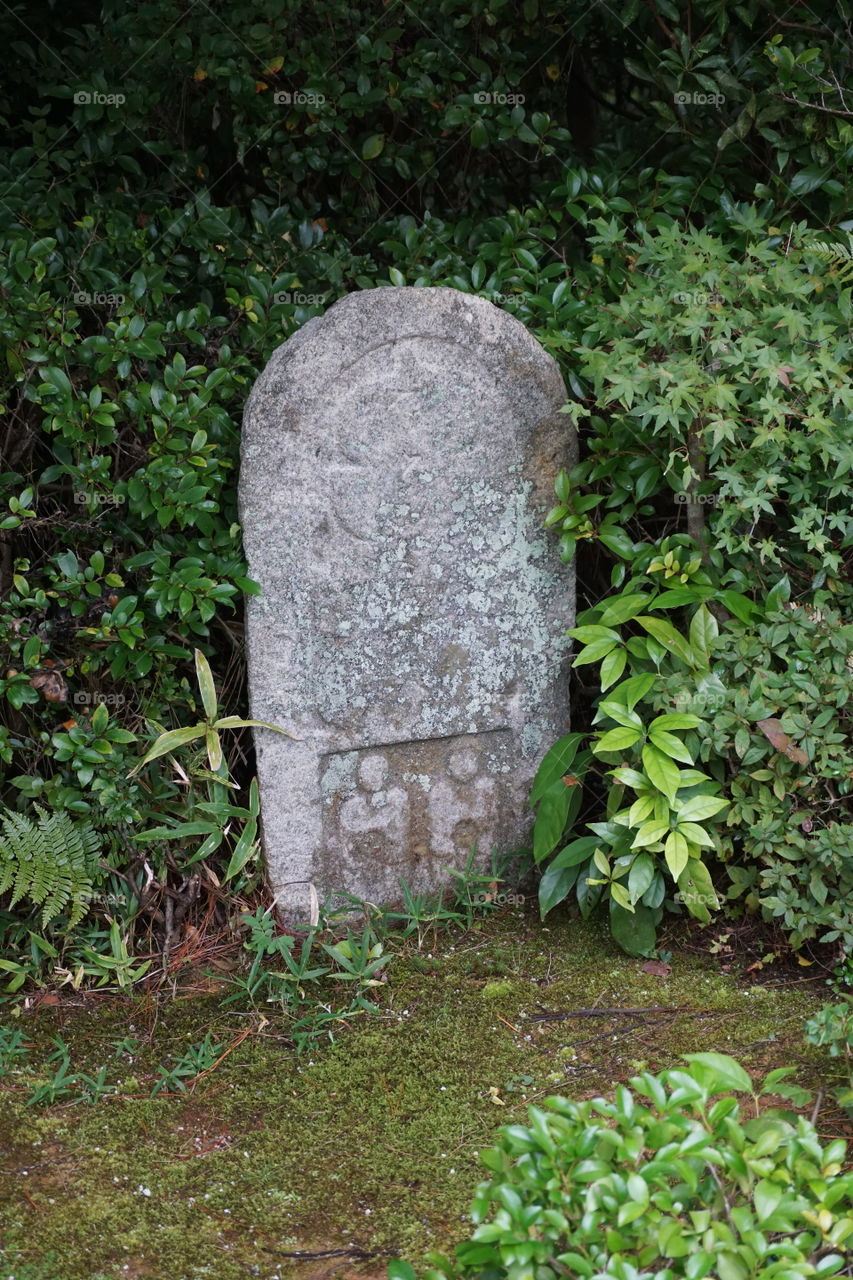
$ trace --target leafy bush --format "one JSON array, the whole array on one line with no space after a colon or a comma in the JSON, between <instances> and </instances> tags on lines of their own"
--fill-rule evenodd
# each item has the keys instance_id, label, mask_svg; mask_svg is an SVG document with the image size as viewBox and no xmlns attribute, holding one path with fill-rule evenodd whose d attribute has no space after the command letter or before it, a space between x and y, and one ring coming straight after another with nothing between
<instances>
[{"instance_id":1,"label":"leafy bush","mask_svg":"<svg viewBox=\"0 0 853 1280\"><path fill-rule=\"evenodd\" d=\"M853 527L845 494L853 454L849 286L826 287L825 266L808 248L805 227L793 228L782 253L779 235L754 220L742 249L700 230L660 226L623 246L620 224L599 219L591 242L610 263L608 288L623 278L624 292L589 322L577 377L589 381L588 403L575 401L565 411L584 429L585 457L556 483L557 504L547 516L565 560L581 553L615 558L610 585L622 588L581 613L571 634L581 647L573 666L601 663L591 756L609 765L605 821L586 821L586 833L564 844L563 831L582 810L581 790L560 794L559 743L542 768L550 777L548 797L535 785L537 862L553 854L539 888L543 915L574 889L584 915L605 895L615 938L633 954L649 954L666 899L666 872L679 890L667 900L706 922L719 902L703 849L727 864L730 902L744 902L783 924L795 948L808 939L853 946L851 805L853 760L850 708L853 689ZM725 809L726 830L706 823ZM666 532L657 542L647 537L662 525Z\"/></svg>"},{"instance_id":2,"label":"leafy bush","mask_svg":"<svg viewBox=\"0 0 853 1280\"><path fill-rule=\"evenodd\" d=\"M843 95L826 89L843 70L834 36L849 22L841 2L812 6L828 34L785 26L758 0L736 8L702 0L685 29L675 11L632 1L620 12L553 0L430 0L419 8L334 5L322 18L305 0L221 6L180 14L161 2L138 9L75 0L62 10L38 0L10 8L12 58L0 95L7 144L0 158L2 400L10 425L0 444L0 699L4 805L32 817L34 804L90 822L102 837L105 883L77 928L72 971L90 973L95 952L126 976L137 937L167 936L167 898L210 918L230 894L255 893L261 879L252 848L251 744L242 729L226 745L234 812L199 791L203 761L193 759L192 805L218 805L228 831L199 857L197 836L175 827L188 786L176 762L156 760L142 777L131 768L157 736L198 723L204 712L192 679L195 648L212 663L225 715L246 716L241 597L252 590L242 553L235 487L241 410L252 382L276 345L346 292L383 284L446 284L492 297L534 330L563 364L574 395L587 395L587 375L575 373L575 346L597 344L597 318L634 273L621 241L626 218L636 216L636 236L699 221L739 250L769 224L831 226L848 215L851 136ZM649 457L628 451L599 459L619 477L594 542L626 550L625 519L659 517L662 489L647 477ZM0 912L0 949L60 964L70 924L62 912L47 925L20 905ZM829 464L811 440L800 461L820 462L821 492L802 506L802 557L820 558L820 538L839 542L842 502L830 489ZM830 285L819 300L823 349L815 386L825 396L833 373L827 352L849 299L819 246L812 254ZM819 296L802 284L795 321ZM117 47L128 54L120 85L112 76ZM53 32L61 42L62 60L44 59ZM185 819L207 825L216 815L200 809ZM133 837L169 827L176 839ZM827 499L826 529L815 513Z\"/></svg>"},{"instance_id":3,"label":"leafy bush","mask_svg":"<svg viewBox=\"0 0 853 1280\"><path fill-rule=\"evenodd\" d=\"M803 1092L785 1083L789 1068L771 1072L756 1091L744 1068L724 1054L686 1054L688 1066L655 1074L643 1073L617 1089L614 1098L574 1102L557 1096L529 1109L529 1123L502 1127L499 1144L480 1154L492 1177L478 1186L470 1213L476 1225L470 1241L457 1246L455 1260L433 1254L423 1280L466 1277L488 1280L552 1280L565 1275L609 1280L669 1280L715 1275L725 1280L797 1280L801 1277L838 1275L853 1259L852 1172L844 1171L846 1144L840 1139L823 1146L811 1122L773 1110L746 1119L734 1091L757 1098L772 1092L804 1102ZM391 1280L415 1280L411 1266L398 1262L388 1267Z\"/></svg>"}]
</instances>

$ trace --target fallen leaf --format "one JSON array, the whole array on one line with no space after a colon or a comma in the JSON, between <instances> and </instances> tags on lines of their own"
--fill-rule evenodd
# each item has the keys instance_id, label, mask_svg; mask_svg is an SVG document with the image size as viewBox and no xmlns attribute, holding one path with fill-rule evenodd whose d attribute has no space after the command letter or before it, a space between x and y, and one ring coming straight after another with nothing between
<instances>
[{"instance_id":1,"label":"fallen leaf","mask_svg":"<svg viewBox=\"0 0 853 1280\"><path fill-rule=\"evenodd\" d=\"M498 1088L493 1086L489 1090L489 1100L496 1105L505 1106L506 1102L499 1097L499 1092Z\"/></svg>"},{"instance_id":2,"label":"fallen leaf","mask_svg":"<svg viewBox=\"0 0 853 1280\"><path fill-rule=\"evenodd\" d=\"M780 720L777 717L756 721L757 726L764 734L776 750L782 752L795 763L808 764L808 754L794 744L793 741L784 730Z\"/></svg>"},{"instance_id":3,"label":"fallen leaf","mask_svg":"<svg viewBox=\"0 0 853 1280\"><path fill-rule=\"evenodd\" d=\"M66 702L68 697L68 688L62 676L56 671L39 672L30 679L31 686L42 694L45 699L50 702Z\"/></svg>"},{"instance_id":4,"label":"fallen leaf","mask_svg":"<svg viewBox=\"0 0 853 1280\"><path fill-rule=\"evenodd\" d=\"M672 966L665 962L657 960L651 960L641 965L641 971L655 976L666 977L671 973Z\"/></svg>"}]
</instances>

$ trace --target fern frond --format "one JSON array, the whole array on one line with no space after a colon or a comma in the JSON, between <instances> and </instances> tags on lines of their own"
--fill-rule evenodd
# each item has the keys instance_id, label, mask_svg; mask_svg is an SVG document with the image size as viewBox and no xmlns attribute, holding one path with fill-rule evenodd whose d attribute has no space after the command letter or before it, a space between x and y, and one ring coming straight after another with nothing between
<instances>
[{"instance_id":1,"label":"fern frond","mask_svg":"<svg viewBox=\"0 0 853 1280\"><path fill-rule=\"evenodd\" d=\"M846 244L842 242L832 242L819 239L814 239L804 242L801 250L829 264L839 283L844 285L853 283L853 237L848 232Z\"/></svg>"},{"instance_id":2,"label":"fern frond","mask_svg":"<svg viewBox=\"0 0 853 1280\"><path fill-rule=\"evenodd\" d=\"M8 810L0 812L0 822L4 834L0 836L0 894L11 890L10 907L26 898L41 909L42 928L62 912L67 910L70 929L86 914L92 893L101 849L101 837L88 820L72 818L67 812L49 812L35 804L38 820Z\"/></svg>"}]
</instances>

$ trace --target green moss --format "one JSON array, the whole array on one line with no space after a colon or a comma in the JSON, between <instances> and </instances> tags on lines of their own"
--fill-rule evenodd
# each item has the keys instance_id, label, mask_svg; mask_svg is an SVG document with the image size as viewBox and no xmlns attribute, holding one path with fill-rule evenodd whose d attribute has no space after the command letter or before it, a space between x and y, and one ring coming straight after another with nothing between
<instances>
[{"instance_id":1,"label":"green moss","mask_svg":"<svg viewBox=\"0 0 853 1280\"><path fill-rule=\"evenodd\" d=\"M800 1062L803 1083L815 1084L825 1059L802 1043L801 1024L820 1004L823 992L745 986L696 958L676 956L669 978L652 977L618 951L597 925L568 920L545 929L528 916L514 915L433 947L434 957L400 952L390 964L382 1011L343 1031L336 1042L298 1058L287 1045L285 1024L272 1007L262 1016L223 1010L215 999L107 1002L97 997L21 1020L34 1041L33 1062L43 1062L49 1039L59 1031L71 1046L73 1067L93 1075L105 1064L125 1095L95 1105L61 1103L41 1113L25 1106L30 1065L6 1077L3 1166L18 1173L2 1179L5 1261L39 1267L51 1253L62 1258L61 1280L91 1280L94 1275L170 1278L317 1275L317 1266L279 1256L285 1251L359 1248L369 1253L400 1252L415 1260L468 1234L465 1212L481 1172L476 1156L500 1124L524 1117L529 1098L559 1092L585 1096L611 1087L643 1065L659 1070L685 1052L709 1049L734 1053L757 1071ZM159 1064L208 1032L231 1053L186 1096L147 1096ZM112 1043L130 1034L140 1043L133 1060L116 1056ZM383 1275L386 1258L364 1264ZM356 1264L342 1260L339 1274L353 1274ZM615 1008L648 1013L601 1013Z\"/></svg>"}]
</instances>

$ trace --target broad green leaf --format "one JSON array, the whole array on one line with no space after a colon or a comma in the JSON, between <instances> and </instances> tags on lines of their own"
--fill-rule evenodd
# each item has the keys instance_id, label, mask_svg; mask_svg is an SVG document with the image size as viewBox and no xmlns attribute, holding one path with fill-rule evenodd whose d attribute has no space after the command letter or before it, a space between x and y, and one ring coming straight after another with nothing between
<instances>
[{"instance_id":1,"label":"broad green leaf","mask_svg":"<svg viewBox=\"0 0 853 1280\"><path fill-rule=\"evenodd\" d=\"M417 1280L417 1276L413 1267L407 1262L398 1259L389 1263L388 1268L388 1280Z\"/></svg>"},{"instance_id":2,"label":"broad green leaf","mask_svg":"<svg viewBox=\"0 0 853 1280\"><path fill-rule=\"evenodd\" d=\"M709 665L712 642L719 635L719 628L716 620L703 602L691 620L689 632L689 641L693 653L702 658L702 665L706 667Z\"/></svg>"},{"instance_id":3,"label":"broad green leaf","mask_svg":"<svg viewBox=\"0 0 853 1280\"><path fill-rule=\"evenodd\" d=\"M560 840L567 821L570 798L570 789L558 782L545 793L540 801L533 828L533 845L534 859L537 864L550 854Z\"/></svg>"},{"instance_id":4,"label":"broad green leaf","mask_svg":"<svg viewBox=\"0 0 853 1280\"><path fill-rule=\"evenodd\" d=\"M622 703L630 712L641 701L652 688L659 677L650 672L630 677L617 686L609 695L608 702L613 703Z\"/></svg>"},{"instance_id":5,"label":"broad green leaf","mask_svg":"<svg viewBox=\"0 0 853 1280\"><path fill-rule=\"evenodd\" d=\"M644 606L648 604L651 598L645 594L635 593L617 598L606 607L599 620L602 626L607 627L621 624L635 617Z\"/></svg>"},{"instance_id":6,"label":"broad green leaf","mask_svg":"<svg viewBox=\"0 0 853 1280\"><path fill-rule=\"evenodd\" d=\"M107 727L109 720L109 710L104 702L98 704L91 718L91 728L94 733L100 736Z\"/></svg>"},{"instance_id":7,"label":"broad green leaf","mask_svg":"<svg viewBox=\"0 0 853 1280\"><path fill-rule=\"evenodd\" d=\"M617 642L609 640L599 640L587 645L578 655L573 664L574 667L587 664L601 660L614 649Z\"/></svg>"},{"instance_id":8,"label":"broad green leaf","mask_svg":"<svg viewBox=\"0 0 853 1280\"><path fill-rule=\"evenodd\" d=\"M630 867L628 879L628 889L632 903L636 903L650 887L655 874L655 862L651 855L644 853L639 853L635 858Z\"/></svg>"},{"instance_id":9,"label":"broad green leaf","mask_svg":"<svg viewBox=\"0 0 853 1280\"><path fill-rule=\"evenodd\" d=\"M679 891L681 895L681 899L691 915L706 924L711 919L711 911L719 909L719 904L708 869L698 858L691 858L678 880Z\"/></svg>"},{"instance_id":10,"label":"broad green leaf","mask_svg":"<svg viewBox=\"0 0 853 1280\"><path fill-rule=\"evenodd\" d=\"M680 777L678 768L669 757L652 744L644 746L642 753L642 761L645 772L654 787L664 795L674 805L676 792L678 788Z\"/></svg>"},{"instance_id":11,"label":"broad green leaf","mask_svg":"<svg viewBox=\"0 0 853 1280\"><path fill-rule=\"evenodd\" d=\"M642 733L634 728L626 726L619 726L604 734L597 742L592 745L592 751L597 754L626 750L643 738Z\"/></svg>"},{"instance_id":12,"label":"broad green leaf","mask_svg":"<svg viewBox=\"0 0 853 1280\"><path fill-rule=\"evenodd\" d=\"M634 543L628 534L622 527L613 525L599 527L598 539L610 550L622 559L631 560L634 555Z\"/></svg>"},{"instance_id":13,"label":"broad green leaf","mask_svg":"<svg viewBox=\"0 0 853 1280\"><path fill-rule=\"evenodd\" d=\"M650 635L662 645L666 651L670 652L692 669L695 664L695 660L689 644L673 625L665 619L646 615L638 615L635 620L648 631Z\"/></svg>"},{"instance_id":14,"label":"broad green leaf","mask_svg":"<svg viewBox=\"0 0 853 1280\"><path fill-rule=\"evenodd\" d=\"M657 730L649 730L649 740L653 745L670 758L688 764L693 764L693 758L683 741L673 734Z\"/></svg>"},{"instance_id":15,"label":"broad green leaf","mask_svg":"<svg viewBox=\"0 0 853 1280\"><path fill-rule=\"evenodd\" d=\"M624 706L621 702L609 699L605 699L598 704L596 715L596 721L602 713L615 720L618 724L643 731L643 724L641 718L637 713Z\"/></svg>"},{"instance_id":16,"label":"broad green leaf","mask_svg":"<svg viewBox=\"0 0 853 1280\"><path fill-rule=\"evenodd\" d=\"M556 867L552 864L545 871L539 884L538 895L541 920L557 905L564 900L576 883L581 870L581 863L570 866Z\"/></svg>"},{"instance_id":17,"label":"broad green leaf","mask_svg":"<svg viewBox=\"0 0 853 1280\"><path fill-rule=\"evenodd\" d=\"M646 821L653 810L654 806L654 800L652 796L645 794L637 799L630 808L628 818L630 826L635 827Z\"/></svg>"},{"instance_id":18,"label":"broad green leaf","mask_svg":"<svg viewBox=\"0 0 853 1280\"><path fill-rule=\"evenodd\" d=\"M549 864L548 870L558 868L571 867L589 859L594 853L600 841L595 836L584 836L572 841L557 853Z\"/></svg>"},{"instance_id":19,"label":"broad green leaf","mask_svg":"<svg viewBox=\"0 0 853 1280\"><path fill-rule=\"evenodd\" d=\"M610 640L617 643L621 638L618 632L607 627L598 625L586 625L569 629L568 635L586 645L605 640Z\"/></svg>"},{"instance_id":20,"label":"broad green leaf","mask_svg":"<svg viewBox=\"0 0 853 1280\"><path fill-rule=\"evenodd\" d=\"M718 592L716 597L725 608L741 621L749 624L761 610L747 597L739 593L729 590L723 590Z\"/></svg>"},{"instance_id":21,"label":"broad green leaf","mask_svg":"<svg viewBox=\"0 0 853 1280\"><path fill-rule=\"evenodd\" d=\"M729 802L723 798L712 796L696 796L687 800L677 810L678 821L701 822L715 815L728 806Z\"/></svg>"},{"instance_id":22,"label":"broad green leaf","mask_svg":"<svg viewBox=\"0 0 853 1280\"><path fill-rule=\"evenodd\" d=\"M753 1093L752 1080L742 1066L732 1056L711 1052L701 1052L680 1056L693 1067L691 1073L709 1092L725 1092L731 1090L739 1092Z\"/></svg>"},{"instance_id":23,"label":"broad green leaf","mask_svg":"<svg viewBox=\"0 0 853 1280\"><path fill-rule=\"evenodd\" d=\"M632 787L635 791L646 792L650 789L649 779L639 771L626 766L620 766L610 771L609 776L613 777L618 783Z\"/></svg>"},{"instance_id":24,"label":"broad green leaf","mask_svg":"<svg viewBox=\"0 0 853 1280\"><path fill-rule=\"evenodd\" d=\"M678 817L677 827L689 842L695 844L705 847L714 847L714 841L705 829L696 823L683 821Z\"/></svg>"},{"instance_id":25,"label":"broad green leaf","mask_svg":"<svg viewBox=\"0 0 853 1280\"><path fill-rule=\"evenodd\" d=\"M679 730L685 730L697 727L702 722L696 715L684 713L665 713L652 720L649 726L650 729L659 729L667 732Z\"/></svg>"},{"instance_id":26,"label":"broad green leaf","mask_svg":"<svg viewBox=\"0 0 853 1280\"><path fill-rule=\"evenodd\" d=\"M583 735L576 733L565 735L557 740L547 751L540 764L535 776L530 797L530 804L535 805L546 791L567 773L575 758L579 746L583 739Z\"/></svg>"},{"instance_id":27,"label":"broad green leaf","mask_svg":"<svg viewBox=\"0 0 853 1280\"><path fill-rule=\"evenodd\" d=\"M669 822L646 821L639 829L631 846L635 849L653 845L661 842L664 836L670 829Z\"/></svg>"},{"instance_id":28,"label":"broad green leaf","mask_svg":"<svg viewBox=\"0 0 853 1280\"><path fill-rule=\"evenodd\" d=\"M686 867L689 859L689 847L686 839L680 832L672 831L666 840L664 847L664 855L667 866L673 879L677 881Z\"/></svg>"},{"instance_id":29,"label":"broad green leaf","mask_svg":"<svg viewBox=\"0 0 853 1280\"><path fill-rule=\"evenodd\" d=\"M610 905L610 928L612 936L619 946L631 956L644 956L650 954L655 946L657 925L661 915L660 909L651 909L638 903L632 913L626 910L611 898Z\"/></svg>"},{"instance_id":30,"label":"broad green leaf","mask_svg":"<svg viewBox=\"0 0 853 1280\"><path fill-rule=\"evenodd\" d=\"M372 160L378 157L384 148L385 138L384 134L378 133L369 136L362 145L361 152L362 159L367 160Z\"/></svg>"},{"instance_id":31,"label":"broad green leaf","mask_svg":"<svg viewBox=\"0 0 853 1280\"><path fill-rule=\"evenodd\" d=\"M622 647L617 647L604 657L602 663L600 673L601 690L605 690L615 683L622 675L627 663L627 651Z\"/></svg>"},{"instance_id":32,"label":"broad green leaf","mask_svg":"<svg viewBox=\"0 0 853 1280\"><path fill-rule=\"evenodd\" d=\"M753 1192L753 1199L759 1224L763 1222L773 1214L785 1194L785 1188L767 1179L761 1179L756 1185Z\"/></svg>"}]
</instances>

